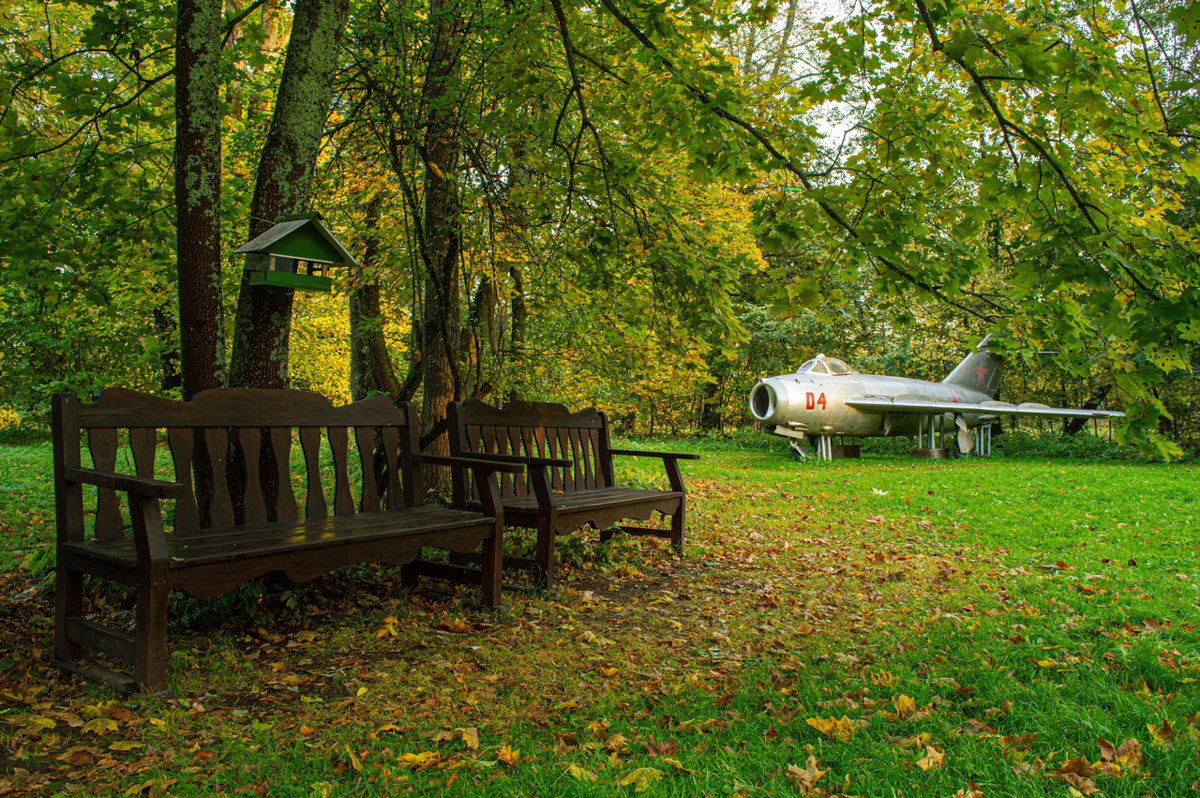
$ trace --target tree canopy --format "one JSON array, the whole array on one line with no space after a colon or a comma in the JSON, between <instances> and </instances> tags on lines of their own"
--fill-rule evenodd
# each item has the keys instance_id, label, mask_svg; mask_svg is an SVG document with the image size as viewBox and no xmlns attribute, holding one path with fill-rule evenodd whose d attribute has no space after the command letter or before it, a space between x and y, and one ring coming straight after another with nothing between
<instances>
[{"instance_id":1,"label":"tree canopy","mask_svg":"<svg viewBox=\"0 0 1200 798\"><path fill-rule=\"evenodd\" d=\"M1196 67L1200 6L1182 2L869 2L816 8L799 3L495 0L337 3L125 3L11 4L0 21L3 50L0 169L3 179L0 404L35 413L55 389L89 392L110 383L168 392L215 384L295 385L342 397L377 392L423 401L427 442L435 439L444 400L474 394L497 402L513 396L599 403L629 425L670 429L748 422L743 397L755 378L792 368L820 348L855 361L861 369L933 377L989 331L1019 367L1008 397L1041 391L1120 406L1130 415L1122 433L1167 456L1196 436L1193 380L1200 329ZM363 264L328 297L250 292L233 248L285 214L319 209Z\"/></svg>"}]
</instances>

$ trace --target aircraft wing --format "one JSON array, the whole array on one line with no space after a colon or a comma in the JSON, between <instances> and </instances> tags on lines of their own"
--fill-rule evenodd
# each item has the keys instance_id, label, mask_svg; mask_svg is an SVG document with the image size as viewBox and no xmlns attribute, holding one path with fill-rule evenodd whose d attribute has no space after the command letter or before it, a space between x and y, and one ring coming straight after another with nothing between
<instances>
[{"instance_id":1,"label":"aircraft wing","mask_svg":"<svg viewBox=\"0 0 1200 798\"><path fill-rule=\"evenodd\" d=\"M1077 408L1055 408L1035 403L1023 403L1018 405L999 401L991 401L980 403L959 403L929 399L897 398L870 396L856 396L845 400L845 405L869 413L934 414L940 413L971 414L996 417L1005 416L1055 417L1062 418L1124 418L1123 412Z\"/></svg>"}]
</instances>

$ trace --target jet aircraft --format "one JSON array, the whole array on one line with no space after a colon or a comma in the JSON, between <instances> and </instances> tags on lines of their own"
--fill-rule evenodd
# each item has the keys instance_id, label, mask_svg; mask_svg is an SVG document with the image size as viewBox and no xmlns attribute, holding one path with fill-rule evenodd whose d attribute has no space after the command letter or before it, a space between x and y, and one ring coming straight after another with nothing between
<instances>
[{"instance_id":1,"label":"jet aircraft","mask_svg":"<svg viewBox=\"0 0 1200 798\"><path fill-rule=\"evenodd\" d=\"M953 432L956 453L990 452L990 426L1002 416L1117 418L1125 416L1122 412L1076 408L1057 408L1035 403L1014 404L996 400L1004 363L1002 356L988 350L986 338L939 383L907 378L857 373L841 360L820 354L802 364L795 373L760 380L750 392L750 409L755 419L774 427L773 433L792 439L791 447L794 457L806 456L799 444L807 437L812 438L819 458L829 460L835 456L833 437L917 436L916 456L945 457L949 447L938 447L934 442Z\"/></svg>"}]
</instances>

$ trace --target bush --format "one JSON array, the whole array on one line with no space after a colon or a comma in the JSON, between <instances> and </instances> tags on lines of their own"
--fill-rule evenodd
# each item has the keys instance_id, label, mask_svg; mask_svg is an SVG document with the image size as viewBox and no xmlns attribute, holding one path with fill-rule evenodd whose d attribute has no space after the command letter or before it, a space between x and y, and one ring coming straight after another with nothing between
<instances>
[{"instance_id":1,"label":"bush","mask_svg":"<svg viewBox=\"0 0 1200 798\"><path fill-rule=\"evenodd\" d=\"M1132 460L1140 457L1136 448L1130 445L1115 442L1103 437L1084 432L1071 436L1065 436L1055 433L1040 434L1020 430L1006 432L1002 435L993 437L993 454L1014 458L1071 458L1109 460Z\"/></svg>"},{"instance_id":2,"label":"bush","mask_svg":"<svg viewBox=\"0 0 1200 798\"><path fill-rule=\"evenodd\" d=\"M31 418L25 417L10 407L0 405L0 443L21 445L38 442L48 437L48 430L43 426L37 423Z\"/></svg>"}]
</instances>

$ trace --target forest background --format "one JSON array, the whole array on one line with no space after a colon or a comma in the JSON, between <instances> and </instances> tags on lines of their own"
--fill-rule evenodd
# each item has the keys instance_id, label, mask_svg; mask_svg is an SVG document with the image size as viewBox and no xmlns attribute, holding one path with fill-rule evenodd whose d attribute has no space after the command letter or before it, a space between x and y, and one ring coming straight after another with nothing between
<instances>
[{"instance_id":1,"label":"forest background","mask_svg":"<svg viewBox=\"0 0 1200 798\"><path fill-rule=\"evenodd\" d=\"M1004 2L1000 0L829 3L510 0L331 0L4 2L0 18L0 423L43 425L53 391L87 395L112 384L178 397L219 385L308 388L340 401L377 392L421 403L426 444L435 440L446 399L474 395L498 404L514 396L602 407L629 433L725 430L750 423L744 397L757 378L788 371L819 350L849 360L858 370L939 379L987 332L1011 360L1002 399L1126 409L1121 435L1160 455L1178 455L1200 437L1196 371L1200 325L1197 75L1200 4L1166 0ZM318 209L362 266L339 274L333 294L292 294L248 286L234 249L286 214Z\"/></svg>"}]
</instances>

